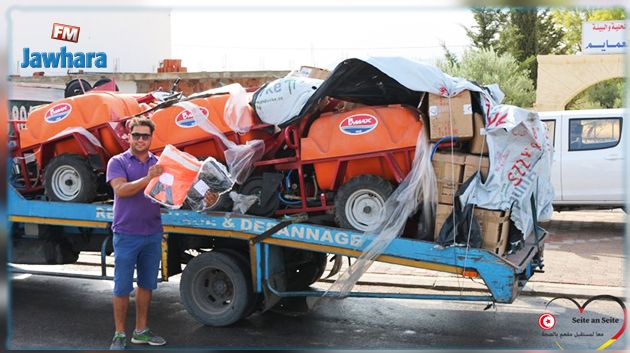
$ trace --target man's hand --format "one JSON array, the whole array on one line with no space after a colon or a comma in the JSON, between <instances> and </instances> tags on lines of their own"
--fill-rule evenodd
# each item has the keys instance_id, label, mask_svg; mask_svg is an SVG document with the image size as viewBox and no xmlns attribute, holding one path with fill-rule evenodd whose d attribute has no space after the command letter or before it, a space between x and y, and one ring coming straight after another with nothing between
<instances>
[{"instance_id":1,"label":"man's hand","mask_svg":"<svg viewBox=\"0 0 630 353\"><path fill-rule=\"evenodd\" d=\"M207 207L214 205L217 201L219 197L219 194L215 192L207 191L204 197L205 202Z\"/></svg>"},{"instance_id":2,"label":"man's hand","mask_svg":"<svg viewBox=\"0 0 630 353\"><path fill-rule=\"evenodd\" d=\"M150 167L149 166L148 172L148 176L147 174L148 179L152 179L159 176L163 173L163 167L157 164Z\"/></svg>"}]
</instances>

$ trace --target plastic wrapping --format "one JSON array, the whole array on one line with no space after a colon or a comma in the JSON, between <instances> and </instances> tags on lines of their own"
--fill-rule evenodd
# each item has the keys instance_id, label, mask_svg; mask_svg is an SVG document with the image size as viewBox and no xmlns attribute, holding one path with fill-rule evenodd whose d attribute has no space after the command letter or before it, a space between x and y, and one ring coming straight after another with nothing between
<instances>
[{"instance_id":1,"label":"plastic wrapping","mask_svg":"<svg viewBox=\"0 0 630 353\"><path fill-rule=\"evenodd\" d=\"M430 149L424 127L418 136L412 168L410 172L386 201L377 221L364 234L372 239L357 261L348 268L331 286L326 292L325 296L345 297L363 274L368 269L378 256L382 254L390 243L401 233L409 217L413 215L421 204L422 210L431 210L422 214L422 219L425 225L433 223L433 217L437 196L436 192L437 186L435 175L431 162Z\"/></svg>"},{"instance_id":2,"label":"plastic wrapping","mask_svg":"<svg viewBox=\"0 0 630 353\"><path fill-rule=\"evenodd\" d=\"M254 163L260 160L264 154L265 146L263 140L251 140L243 145L238 145L226 137L201 111L198 106L193 103L187 101L175 104L192 112L194 119L199 127L214 136L220 139L223 144L226 148L225 155L228 169L234 181L238 184L243 184L247 179L253 170Z\"/></svg>"},{"instance_id":3,"label":"plastic wrapping","mask_svg":"<svg viewBox=\"0 0 630 353\"><path fill-rule=\"evenodd\" d=\"M208 157L202 164L197 176L187 194L186 200L191 209L198 211L203 211L216 205L219 201L221 195L230 191L235 183L232 179L225 166L211 157ZM207 204L206 193L213 193L215 197L212 204Z\"/></svg>"},{"instance_id":4,"label":"plastic wrapping","mask_svg":"<svg viewBox=\"0 0 630 353\"><path fill-rule=\"evenodd\" d=\"M82 127L69 127L51 137L46 141L49 141L61 137L71 135L74 133L78 133L87 138L93 145L103 148L103 147L99 140L91 133L86 129Z\"/></svg>"},{"instance_id":5,"label":"plastic wrapping","mask_svg":"<svg viewBox=\"0 0 630 353\"><path fill-rule=\"evenodd\" d=\"M250 130L252 126L249 122L254 121L252 108L249 104L250 96L242 86L236 82L222 87L211 89L191 96L188 98L193 98L196 96L200 96L208 94L212 94L229 93L230 97L227 101L224 110L224 120L233 131L240 133L246 133Z\"/></svg>"},{"instance_id":6,"label":"plastic wrapping","mask_svg":"<svg viewBox=\"0 0 630 353\"><path fill-rule=\"evenodd\" d=\"M158 165L162 166L163 172L160 176L152 179L147 186L144 191L145 196L171 209L177 209L182 206L186 198L187 194L199 171L201 164L195 157L187 153L180 151L172 145L167 145L158 160Z\"/></svg>"},{"instance_id":7,"label":"plastic wrapping","mask_svg":"<svg viewBox=\"0 0 630 353\"><path fill-rule=\"evenodd\" d=\"M245 214L255 203L259 201L259 197L256 195L246 195L240 194L234 191L230 191L229 195L233 202L233 213Z\"/></svg>"},{"instance_id":8,"label":"plastic wrapping","mask_svg":"<svg viewBox=\"0 0 630 353\"><path fill-rule=\"evenodd\" d=\"M505 210L511 209L511 219L526 239L532 233L534 225L532 217L531 196L535 198L538 218L543 220L551 217L554 194L550 179L552 147L543 124L537 114L518 107L507 105L499 105L493 108L485 130L492 170L484 183L477 175L472 181L471 185L459 198L463 205L474 204L483 208Z\"/></svg>"},{"instance_id":9,"label":"plastic wrapping","mask_svg":"<svg viewBox=\"0 0 630 353\"><path fill-rule=\"evenodd\" d=\"M274 125L281 125L297 116L301 111L305 104L322 83L323 80L304 77L285 77L270 82L258 89L255 93L253 98L253 102L257 115L263 122Z\"/></svg>"},{"instance_id":10,"label":"plastic wrapping","mask_svg":"<svg viewBox=\"0 0 630 353\"><path fill-rule=\"evenodd\" d=\"M280 126L285 126L316 112L326 97L370 105L379 105L402 104L413 106L419 106L424 93L430 93L446 97L453 97L465 90L478 92L482 95L484 108L483 115L485 119L491 105L500 103L504 96L497 85L480 86L472 82L462 78L453 77L443 72L433 65L399 57L372 57L366 60L354 59L347 59L341 62L321 85L304 104L299 114L294 118L283 122Z\"/></svg>"}]
</instances>

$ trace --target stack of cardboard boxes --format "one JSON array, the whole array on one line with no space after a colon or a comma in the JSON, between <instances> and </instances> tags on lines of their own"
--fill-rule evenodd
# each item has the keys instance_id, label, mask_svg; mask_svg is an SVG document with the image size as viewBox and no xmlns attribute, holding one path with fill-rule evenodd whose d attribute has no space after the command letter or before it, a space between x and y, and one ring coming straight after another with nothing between
<instances>
[{"instance_id":1,"label":"stack of cardboard boxes","mask_svg":"<svg viewBox=\"0 0 630 353\"><path fill-rule=\"evenodd\" d=\"M436 175L438 191L438 203L436 211L434 237L436 241L440 231L447 218L452 216L453 203L457 192L463 183L480 170L483 181L487 177L490 167L487 155L488 151L484 136L480 134L480 129L484 127L481 115L473 111L470 91L464 91L455 97L447 98L431 94L426 95L423 99L423 105L428 113L428 123L431 141L435 142L446 136L454 136L461 143L463 152L456 152L449 150L437 152L433 155L432 163ZM506 249L509 230L509 212L483 209L475 206L474 215L481 227L482 247L502 256Z\"/></svg>"}]
</instances>

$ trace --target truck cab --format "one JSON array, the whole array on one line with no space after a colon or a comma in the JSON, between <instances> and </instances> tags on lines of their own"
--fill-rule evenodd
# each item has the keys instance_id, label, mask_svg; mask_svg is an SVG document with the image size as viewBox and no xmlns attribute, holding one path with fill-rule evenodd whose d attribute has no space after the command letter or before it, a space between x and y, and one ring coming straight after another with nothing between
<instances>
[{"instance_id":1,"label":"truck cab","mask_svg":"<svg viewBox=\"0 0 630 353\"><path fill-rule=\"evenodd\" d=\"M555 191L554 206L555 210L616 208L624 206L624 148L623 127L626 109L596 109L590 110L538 112L541 119L547 126L550 139L554 145L552 179Z\"/></svg>"}]
</instances>

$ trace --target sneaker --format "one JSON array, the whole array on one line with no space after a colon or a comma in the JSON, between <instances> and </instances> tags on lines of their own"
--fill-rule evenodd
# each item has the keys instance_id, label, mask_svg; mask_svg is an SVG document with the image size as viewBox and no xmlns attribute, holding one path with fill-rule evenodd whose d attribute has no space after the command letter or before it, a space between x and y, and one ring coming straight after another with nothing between
<instances>
[{"instance_id":1,"label":"sneaker","mask_svg":"<svg viewBox=\"0 0 630 353\"><path fill-rule=\"evenodd\" d=\"M113 337L112 342L110 346L110 350L124 350L126 347L126 335L123 333L116 332Z\"/></svg>"},{"instance_id":2,"label":"sneaker","mask_svg":"<svg viewBox=\"0 0 630 353\"><path fill-rule=\"evenodd\" d=\"M160 346L166 344L166 341L161 337L155 334L147 327L143 331L139 332L134 330L131 340L132 343L137 344L148 344L152 346Z\"/></svg>"}]
</instances>

